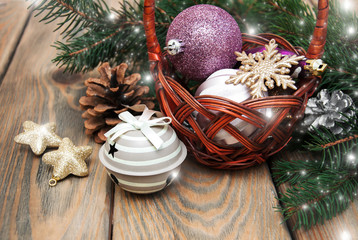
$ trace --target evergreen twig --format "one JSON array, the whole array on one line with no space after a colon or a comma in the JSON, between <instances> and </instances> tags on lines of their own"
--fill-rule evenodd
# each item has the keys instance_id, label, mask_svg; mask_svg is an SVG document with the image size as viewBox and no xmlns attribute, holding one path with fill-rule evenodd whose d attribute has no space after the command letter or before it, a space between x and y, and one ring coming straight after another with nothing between
<instances>
[{"instance_id":1,"label":"evergreen twig","mask_svg":"<svg viewBox=\"0 0 358 240\"><path fill-rule=\"evenodd\" d=\"M324 221L330 219L348 208L350 202L356 198L357 194L358 186L357 163L346 162L345 166L338 169L333 169L321 164L320 161L304 161L300 160L291 162L282 160L275 162L274 175L278 184L287 182L292 185L278 198L283 205L277 209L284 214L286 220L291 219L295 219L294 230L302 227L308 229L317 223L324 223Z\"/></svg>"}]
</instances>

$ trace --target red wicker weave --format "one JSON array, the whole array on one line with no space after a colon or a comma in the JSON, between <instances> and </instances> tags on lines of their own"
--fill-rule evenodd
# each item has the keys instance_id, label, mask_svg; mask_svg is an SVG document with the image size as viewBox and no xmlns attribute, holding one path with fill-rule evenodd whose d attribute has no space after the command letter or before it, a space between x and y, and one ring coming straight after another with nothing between
<instances>
[{"instance_id":1,"label":"red wicker weave","mask_svg":"<svg viewBox=\"0 0 358 240\"><path fill-rule=\"evenodd\" d=\"M299 81L298 88L292 95L271 96L238 103L222 97L208 95L193 97L185 88L172 78L165 76L163 72L166 65L165 59L161 51L155 32L155 0L144 0L144 23L147 40L147 45L152 74L156 80L156 93L162 112L172 118L172 124L178 134L199 162L212 168L225 169L243 169L264 162L267 158L281 150L289 140L295 124L302 115L308 99L314 92L320 80L318 77L311 76ZM281 47L294 52L299 55L304 55L308 58L314 59L322 57L326 36L328 12L328 0L320 0L317 21L312 40L307 53L300 47L294 47L281 37L271 34L261 34L257 36L243 34L243 51L254 45L263 45L268 43L273 37ZM220 144L212 140L221 129L225 129L242 144L239 148ZM239 118L259 128L249 139L229 123L235 118ZM192 114L195 110L212 121L205 129L201 129ZM267 108L275 109L273 117L268 118L257 110ZM213 110L220 113L213 114ZM286 116L294 116L289 118Z\"/></svg>"}]
</instances>

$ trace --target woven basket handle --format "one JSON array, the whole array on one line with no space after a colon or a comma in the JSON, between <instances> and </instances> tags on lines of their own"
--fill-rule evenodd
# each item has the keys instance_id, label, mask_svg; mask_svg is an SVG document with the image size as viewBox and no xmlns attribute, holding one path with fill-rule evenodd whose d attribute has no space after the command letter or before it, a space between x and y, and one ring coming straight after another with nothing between
<instances>
[{"instance_id":1,"label":"woven basket handle","mask_svg":"<svg viewBox=\"0 0 358 240\"><path fill-rule=\"evenodd\" d=\"M147 48L150 62L151 61L160 61L161 51L159 43L156 35L155 28L155 0L145 0L144 3L143 21L144 25L147 43Z\"/></svg>"},{"instance_id":2,"label":"woven basket handle","mask_svg":"<svg viewBox=\"0 0 358 240\"><path fill-rule=\"evenodd\" d=\"M316 25L313 33L313 37L307 51L306 57L310 59L317 59L322 57L324 52L324 48L326 40L327 30L328 21L329 9L329 0L319 0L318 5L318 12L317 16Z\"/></svg>"},{"instance_id":3,"label":"woven basket handle","mask_svg":"<svg viewBox=\"0 0 358 240\"><path fill-rule=\"evenodd\" d=\"M310 59L317 59L322 57L324 52L324 47L326 40L329 6L329 0L319 0L318 5L318 11L316 25L313 33L313 37L311 42L307 51L306 57ZM155 0L144 0L144 8L143 19L144 25L147 41L147 47L150 61L160 61L161 55L161 51L155 31Z\"/></svg>"}]
</instances>

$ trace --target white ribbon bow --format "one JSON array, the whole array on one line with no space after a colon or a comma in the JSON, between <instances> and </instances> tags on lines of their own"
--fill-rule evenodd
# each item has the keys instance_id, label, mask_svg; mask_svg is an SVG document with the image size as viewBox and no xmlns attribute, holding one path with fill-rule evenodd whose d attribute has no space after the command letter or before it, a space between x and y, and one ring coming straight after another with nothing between
<instances>
[{"instance_id":1,"label":"white ribbon bow","mask_svg":"<svg viewBox=\"0 0 358 240\"><path fill-rule=\"evenodd\" d=\"M119 114L118 117L123 121L107 132L104 135L112 141L116 139L126 132L136 130L140 130L143 134L154 146L158 150L164 142L151 127L154 126L161 126L168 125L172 122L170 117L165 117L157 118L150 120L151 116L156 112L146 108L143 112L139 119L133 116L130 112L126 111Z\"/></svg>"}]
</instances>

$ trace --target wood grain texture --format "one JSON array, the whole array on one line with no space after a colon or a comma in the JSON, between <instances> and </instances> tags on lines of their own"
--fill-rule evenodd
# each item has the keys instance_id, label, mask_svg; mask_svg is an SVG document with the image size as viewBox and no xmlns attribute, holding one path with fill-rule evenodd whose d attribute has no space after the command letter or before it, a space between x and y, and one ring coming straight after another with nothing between
<instances>
[{"instance_id":1,"label":"wood grain texture","mask_svg":"<svg viewBox=\"0 0 358 240\"><path fill-rule=\"evenodd\" d=\"M221 171L210 169L196 163L193 156L189 156L184 163L178 179L173 184L163 191L149 195L137 195L125 192L116 185L115 192L113 222L113 239L291 239L285 224L281 224L282 220L281 214L274 211L273 207L277 205L275 189L266 164L243 171Z\"/></svg>"},{"instance_id":2,"label":"wood grain texture","mask_svg":"<svg viewBox=\"0 0 358 240\"><path fill-rule=\"evenodd\" d=\"M349 240L358 239L358 199L352 202L351 206L341 214L339 214L335 217L330 220L326 221L323 225L317 225L313 227L309 230L300 229L292 232L292 237L295 239L309 239L326 240L330 239ZM294 160L303 159L314 159L311 155L297 152L284 152L279 155L286 159ZM294 220L289 220L287 224L291 230L295 224ZM278 190L284 192L288 185L282 185L278 187Z\"/></svg>"},{"instance_id":3,"label":"wood grain texture","mask_svg":"<svg viewBox=\"0 0 358 240\"><path fill-rule=\"evenodd\" d=\"M29 15L29 11L27 9L29 3L25 3L24 1L20 1L0 0L0 84L13 55L19 41L22 33L26 25L27 20Z\"/></svg>"},{"instance_id":4,"label":"wood grain texture","mask_svg":"<svg viewBox=\"0 0 358 240\"><path fill-rule=\"evenodd\" d=\"M28 13L23 1L0 0L0 74L6 63L11 63L0 88L0 177L0 239L106 239L110 238L117 239L291 239L286 224L280 224L283 217L272 208L277 205L275 189L266 164L246 170L233 172L212 170L198 164L190 156L184 164L179 178L170 187L159 193L148 195L136 195L125 192L113 186L97 156L100 145L95 144L85 136L78 100L85 92L83 82L88 76L63 74L50 60L56 55L55 49L49 46L60 37L52 32L54 25L45 25L32 18L11 61L10 57L16 46ZM21 125L26 119L42 124L52 121L56 122L58 135L69 138L77 145L90 145L95 148L88 162L90 175L84 178L70 177L62 181L54 188L49 188L48 183L52 170L33 154L28 146L18 145L13 140L14 136L23 131ZM317 226L309 231L300 230L292 233L295 239L341 239L345 236L357 237L358 209L356 200L346 212L321 226ZM111 234L110 225L113 221L113 237ZM112 218L111 207L114 212Z\"/></svg>"},{"instance_id":5,"label":"wood grain texture","mask_svg":"<svg viewBox=\"0 0 358 240\"><path fill-rule=\"evenodd\" d=\"M87 138L84 133L83 122L78 104L79 97L84 95L85 89L83 82L86 77L81 75L73 75L63 74L50 60L56 56L56 50L49 46L59 38L58 33L53 33L56 24L46 25L38 22L39 18L31 18L29 24L24 33L13 60L0 88L0 101L2 105L0 109L0 233L0 239L105 239L109 238L110 215L111 183L102 167L100 167L97 158L99 147ZM16 144L13 140L14 136L22 132L22 123L26 120L30 120L40 124L51 122L57 122L57 134L62 137L68 137L77 145L92 145L94 150L90 158L86 160L89 167L89 176L84 178L74 177L69 177L59 183L56 187L50 188L47 181L51 178L52 170L50 166L42 163L41 158L34 155L28 146Z\"/></svg>"}]
</instances>

